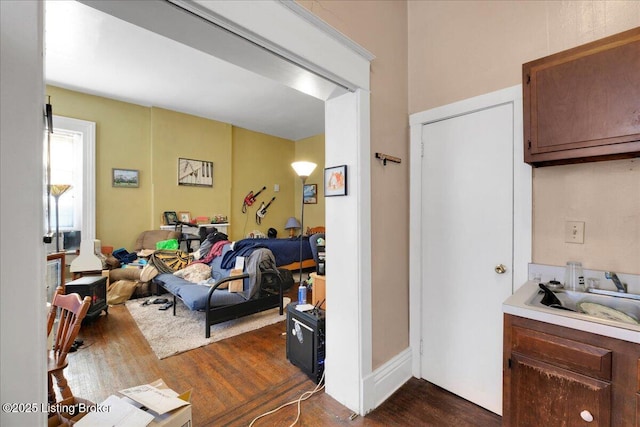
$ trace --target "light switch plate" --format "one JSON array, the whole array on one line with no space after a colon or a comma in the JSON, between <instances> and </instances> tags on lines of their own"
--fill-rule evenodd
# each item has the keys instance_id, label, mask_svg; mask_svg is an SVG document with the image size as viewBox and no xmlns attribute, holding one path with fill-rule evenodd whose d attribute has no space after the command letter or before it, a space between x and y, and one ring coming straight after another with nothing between
<instances>
[{"instance_id":1,"label":"light switch plate","mask_svg":"<svg viewBox=\"0 0 640 427\"><path fill-rule=\"evenodd\" d=\"M584 244L584 236L585 222L577 221L565 221L565 242L568 243Z\"/></svg>"}]
</instances>

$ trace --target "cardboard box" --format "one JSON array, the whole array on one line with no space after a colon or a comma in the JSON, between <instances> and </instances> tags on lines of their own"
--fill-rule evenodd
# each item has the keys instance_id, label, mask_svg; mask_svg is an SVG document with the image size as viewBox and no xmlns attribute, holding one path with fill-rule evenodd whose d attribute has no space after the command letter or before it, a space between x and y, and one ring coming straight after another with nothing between
<instances>
[{"instance_id":1,"label":"cardboard box","mask_svg":"<svg viewBox=\"0 0 640 427\"><path fill-rule=\"evenodd\" d=\"M229 292L233 292L237 293L239 292L243 292L243 279L237 279L239 280L235 280L228 282L228 288ZM235 269L235 268L230 271L230 277L241 275L243 274L243 270L241 269Z\"/></svg>"},{"instance_id":2,"label":"cardboard box","mask_svg":"<svg viewBox=\"0 0 640 427\"><path fill-rule=\"evenodd\" d=\"M162 379L159 379L149 384L149 385L161 390L166 391L170 394L183 400L189 404L168 412L160 414L150 409L144 409L149 413L153 415L155 419L147 426L160 427L192 427L192 411L190 402L191 394L191 389L181 394L179 394L172 390L166 385ZM139 408L143 408L143 404L128 397L123 397L123 400Z\"/></svg>"}]
</instances>

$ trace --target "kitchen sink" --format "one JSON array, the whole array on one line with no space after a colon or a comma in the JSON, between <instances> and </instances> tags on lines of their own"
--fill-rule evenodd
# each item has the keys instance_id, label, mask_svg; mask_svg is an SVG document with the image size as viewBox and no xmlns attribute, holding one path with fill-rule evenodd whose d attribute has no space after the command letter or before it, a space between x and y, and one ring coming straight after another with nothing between
<instances>
[{"instance_id":1,"label":"kitchen sink","mask_svg":"<svg viewBox=\"0 0 640 427\"><path fill-rule=\"evenodd\" d=\"M552 310L557 310L560 314L599 321L619 325L617 326L631 325L636 327L640 326L640 299L629 298L633 295L623 293L607 295L563 290L553 290L553 294L556 296L560 303L561 308L554 304L550 307L542 302L545 293L541 290L533 295L525 304L538 307L546 307Z\"/></svg>"}]
</instances>

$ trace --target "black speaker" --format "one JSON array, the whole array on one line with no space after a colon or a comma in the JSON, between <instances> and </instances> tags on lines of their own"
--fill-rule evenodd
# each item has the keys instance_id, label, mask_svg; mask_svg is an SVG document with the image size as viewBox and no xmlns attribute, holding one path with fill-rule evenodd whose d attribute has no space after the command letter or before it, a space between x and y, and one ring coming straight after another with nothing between
<instances>
[{"instance_id":1,"label":"black speaker","mask_svg":"<svg viewBox=\"0 0 640 427\"><path fill-rule=\"evenodd\" d=\"M319 309L303 312L296 309L297 303L290 303L287 307L287 336L286 355L288 360L308 375L316 384L320 382L324 371L325 349L325 314L324 310Z\"/></svg>"}]
</instances>

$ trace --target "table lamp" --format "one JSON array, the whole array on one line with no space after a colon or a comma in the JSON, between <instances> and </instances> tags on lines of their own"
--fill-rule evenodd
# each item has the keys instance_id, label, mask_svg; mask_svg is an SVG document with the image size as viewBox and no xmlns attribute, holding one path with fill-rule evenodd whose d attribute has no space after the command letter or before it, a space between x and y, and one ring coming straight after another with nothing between
<instances>
[{"instance_id":1,"label":"table lamp","mask_svg":"<svg viewBox=\"0 0 640 427\"><path fill-rule=\"evenodd\" d=\"M293 239L295 232L296 229L301 228L301 225L299 221L294 217L290 217L287 221L285 226L285 230L289 230L289 237Z\"/></svg>"}]
</instances>

